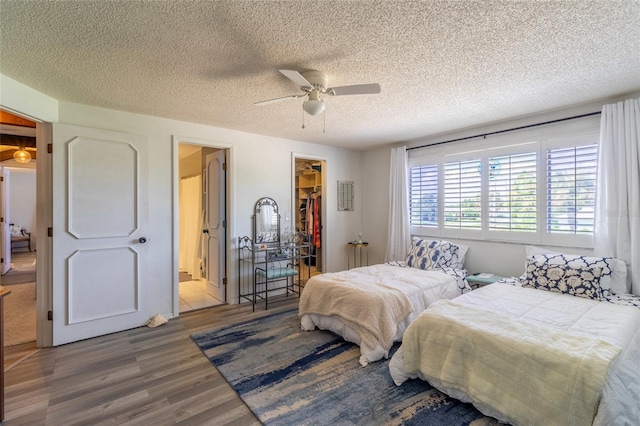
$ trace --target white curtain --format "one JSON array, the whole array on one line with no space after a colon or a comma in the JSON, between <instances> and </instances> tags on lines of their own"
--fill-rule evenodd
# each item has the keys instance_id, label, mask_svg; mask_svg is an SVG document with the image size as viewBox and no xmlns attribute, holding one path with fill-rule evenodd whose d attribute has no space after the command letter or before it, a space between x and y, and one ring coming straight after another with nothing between
<instances>
[{"instance_id":1,"label":"white curtain","mask_svg":"<svg viewBox=\"0 0 640 426\"><path fill-rule=\"evenodd\" d=\"M202 223L203 219L202 202L202 180L200 175L192 177L185 178L180 181L179 204L179 269L192 275L193 280L201 279L201 265Z\"/></svg>"},{"instance_id":2,"label":"white curtain","mask_svg":"<svg viewBox=\"0 0 640 426\"><path fill-rule=\"evenodd\" d=\"M628 279L631 283L631 294L640 295L640 99L631 99L616 104L606 105L602 109L600 136L594 241L594 252L600 256L613 256L626 262L628 270Z\"/></svg>"},{"instance_id":3,"label":"white curtain","mask_svg":"<svg viewBox=\"0 0 640 426\"><path fill-rule=\"evenodd\" d=\"M388 235L385 259L386 262L396 260L405 260L410 243L409 205L408 188L408 176L407 155L406 146L393 148L391 151L390 174L389 201L389 220Z\"/></svg>"}]
</instances>

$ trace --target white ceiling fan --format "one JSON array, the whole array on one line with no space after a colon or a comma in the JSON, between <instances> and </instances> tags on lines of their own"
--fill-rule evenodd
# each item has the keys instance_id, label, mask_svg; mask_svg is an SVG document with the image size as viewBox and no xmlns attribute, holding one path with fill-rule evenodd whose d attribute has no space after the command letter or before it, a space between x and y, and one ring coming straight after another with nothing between
<instances>
[{"instance_id":1,"label":"white ceiling fan","mask_svg":"<svg viewBox=\"0 0 640 426\"><path fill-rule=\"evenodd\" d=\"M336 96L366 94L375 94L380 93L380 87L378 83L354 85L335 87L328 87L328 77L324 72L313 70L307 71L300 73L294 70L287 70L281 69L280 72L295 83L299 85L303 93L284 97L256 102L255 105L259 106L282 101L289 99L297 99L303 97L307 98L303 104L304 111L313 116L318 114L331 107L323 100L324 95Z\"/></svg>"}]
</instances>

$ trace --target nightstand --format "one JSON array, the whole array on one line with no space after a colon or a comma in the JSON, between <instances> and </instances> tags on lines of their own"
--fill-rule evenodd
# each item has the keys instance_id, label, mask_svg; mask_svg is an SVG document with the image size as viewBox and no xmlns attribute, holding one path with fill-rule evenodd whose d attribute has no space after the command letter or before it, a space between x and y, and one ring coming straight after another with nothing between
<instances>
[{"instance_id":1,"label":"nightstand","mask_svg":"<svg viewBox=\"0 0 640 426\"><path fill-rule=\"evenodd\" d=\"M363 250L366 257L366 266L368 266L368 242L362 242L354 241L347 244L348 248L347 259L348 262L347 269L351 268L350 262L351 254L351 247L353 250L353 256L354 260L353 267L358 267L358 263L357 252L358 248L360 250L359 257L359 267L365 266L363 262Z\"/></svg>"},{"instance_id":2,"label":"nightstand","mask_svg":"<svg viewBox=\"0 0 640 426\"><path fill-rule=\"evenodd\" d=\"M497 275L489 273L477 273L472 275L467 276L467 280L472 289L476 289L486 285L494 283L504 278L504 277Z\"/></svg>"}]
</instances>

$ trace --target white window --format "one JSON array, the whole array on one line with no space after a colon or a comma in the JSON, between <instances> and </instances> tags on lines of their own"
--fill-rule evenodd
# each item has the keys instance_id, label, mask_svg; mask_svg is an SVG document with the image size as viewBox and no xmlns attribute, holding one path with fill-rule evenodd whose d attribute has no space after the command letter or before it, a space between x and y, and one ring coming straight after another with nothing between
<instances>
[{"instance_id":1,"label":"white window","mask_svg":"<svg viewBox=\"0 0 640 426\"><path fill-rule=\"evenodd\" d=\"M415 167L410 168L410 182L409 187L410 209L410 220L411 226L426 227L438 227L438 165L433 164Z\"/></svg>"},{"instance_id":2,"label":"white window","mask_svg":"<svg viewBox=\"0 0 640 426\"><path fill-rule=\"evenodd\" d=\"M547 233L570 234L593 234L594 229L597 158L597 144L581 146L552 149L547 150L546 179L547 190L546 194L547 202L546 229Z\"/></svg>"},{"instance_id":3,"label":"white window","mask_svg":"<svg viewBox=\"0 0 640 426\"><path fill-rule=\"evenodd\" d=\"M525 140L508 142L485 148L478 143L471 145L464 152L434 148L429 154L410 159L410 209L412 233L418 235L519 242L581 247L591 247L594 228L594 214L597 162L597 131L589 131L569 133L553 139L544 139L534 142Z\"/></svg>"},{"instance_id":4,"label":"white window","mask_svg":"<svg viewBox=\"0 0 640 426\"><path fill-rule=\"evenodd\" d=\"M444 164L444 227L451 229L482 229L482 216L481 163L480 159L473 159L471 160L448 162Z\"/></svg>"},{"instance_id":5,"label":"white window","mask_svg":"<svg viewBox=\"0 0 640 426\"><path fill-rule=\"evenodd\" d=\"M537 232L537 182L536 178L537 152L528 152L518 154L489 157L488 185L489 189L488 198L488 227L490 231Z\"/></svg>"}]
</instances>

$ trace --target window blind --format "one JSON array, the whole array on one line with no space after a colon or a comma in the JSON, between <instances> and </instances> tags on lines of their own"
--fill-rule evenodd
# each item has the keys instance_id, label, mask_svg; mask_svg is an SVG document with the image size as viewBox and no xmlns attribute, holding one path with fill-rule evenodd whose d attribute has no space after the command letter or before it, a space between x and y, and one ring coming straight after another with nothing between
<instances>
[{"instance_id":1,"label":"window blind","mask_svg":"<svg viewBox=\"0 0 640 426\"><path fill-rule=\"evenodd\" d=\"M536 152L525 153L490 157L488 177L489 181L488 228L493 231L536 232L536 221L537 209L536 180L537 156Z\"/></svg>"},{"instance_id":2,"label":"window blind","mask_svg":"<svg viewBox=\"0 0 640 426\"><path fill-rule=\"evenodd\" d=\"M547 150L547 232L552 233L579 234L592 234L594 230L596 178L597 166L597 144L554 149Z\"/></svg>"}]
</instances>

